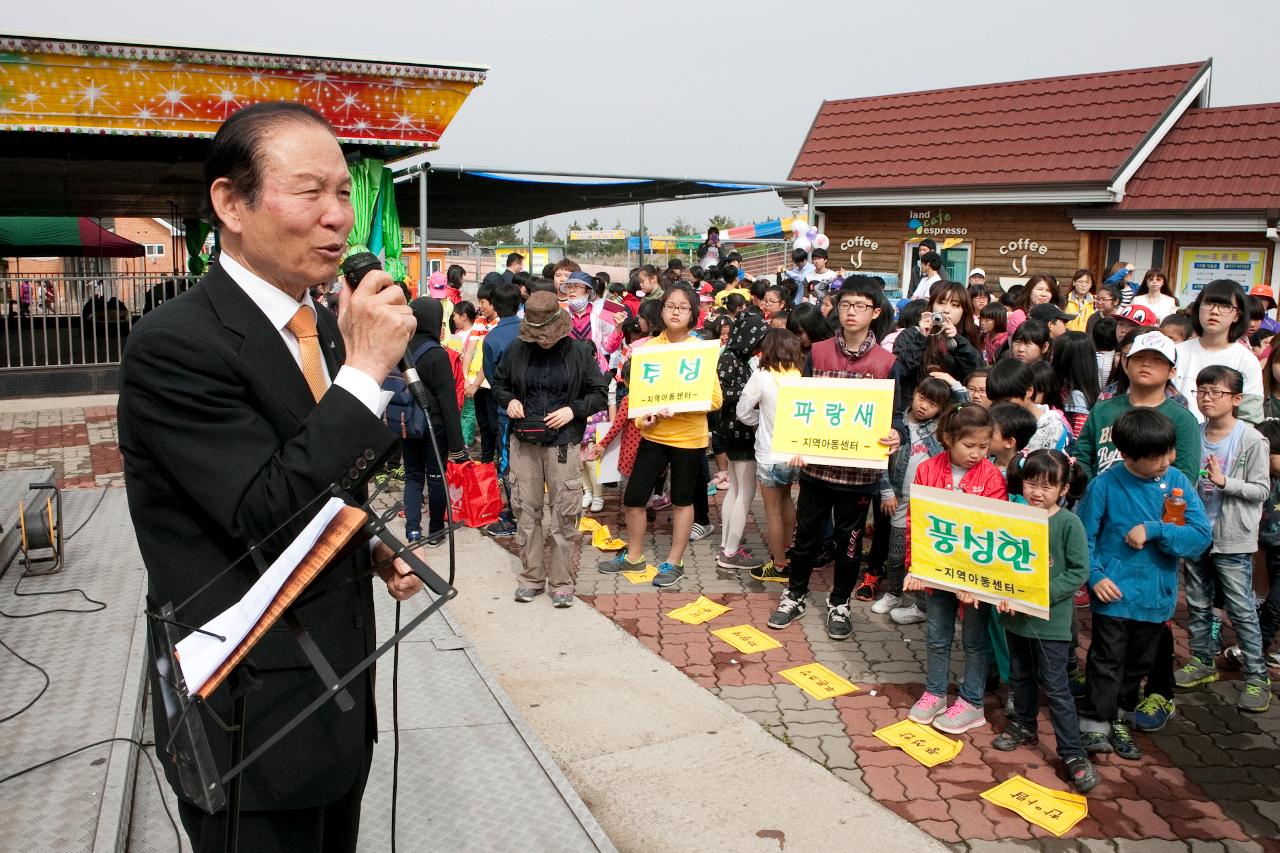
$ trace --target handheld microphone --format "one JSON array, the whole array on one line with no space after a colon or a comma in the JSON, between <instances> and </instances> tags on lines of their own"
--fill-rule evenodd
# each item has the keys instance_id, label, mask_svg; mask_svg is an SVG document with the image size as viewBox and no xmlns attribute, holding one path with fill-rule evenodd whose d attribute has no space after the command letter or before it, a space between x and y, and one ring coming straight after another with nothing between
<instances>
[{"instance_id":1,"label":"handheld microphone","mask_svg":"<svg viewBox=\"0 0 1280 853\"><path fill-rule=\"evenodd\" d=\"M346 282L353 290L357 288L365 275L374 270L381 270L382 266L377 256L368 251L351 255L341 262L340 270ZM428 412L429 399L425 387L420 378L415 366L410 359L406 350L399 363L399 368L411 395L424 412Z\"/></svg>"}]
</instances>

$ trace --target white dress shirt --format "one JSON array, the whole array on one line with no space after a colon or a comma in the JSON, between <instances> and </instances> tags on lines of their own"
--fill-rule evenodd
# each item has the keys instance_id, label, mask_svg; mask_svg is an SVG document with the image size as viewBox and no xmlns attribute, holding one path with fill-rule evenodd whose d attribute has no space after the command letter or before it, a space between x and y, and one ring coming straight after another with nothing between
<instances>
[{"instance_id":1,"label":"white dress shirt","mask_svg":"<svg viewBox=\"0 0 1280 853\"><path fill-rule=\"evenodd\" d=\"M315 312L316 308L308 290L301 303L248 270L225 250L218 255L221 266L259 309L278 332L301 371L301 353L298 339L285 327L303 304ZM381 417L392 394L382 391L379 383L362 371L348 365L341 366L336 377L330 377L327 361L322 357L321 363L327 383L342 387L350 393L376 416Z\"/></svg>"}]
</instances>

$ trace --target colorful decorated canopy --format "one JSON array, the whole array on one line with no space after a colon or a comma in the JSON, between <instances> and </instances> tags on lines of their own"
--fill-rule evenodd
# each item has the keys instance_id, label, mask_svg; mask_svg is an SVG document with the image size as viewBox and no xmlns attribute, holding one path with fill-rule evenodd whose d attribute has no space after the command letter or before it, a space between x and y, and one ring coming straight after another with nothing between
<instances>
[{"instance_id":1,"label":"colorful decorated canopy","mask_svg":"<svg viewBox=\"0 0 1280 853\"><path fill-rule=\"evenodd\" d=\"M87 217L0 217L0 257L142 257L145 253L144 246L108 231Z\"/></svg>"},{"instance_id":2,"label":"colorful decorated canopy","mask_svg":"<svg viewBox=\"0 0 1280 853\"><path fill-rule=\"evenodd\" d=\"M287 100L310 105L333 124L341 140L433 148L469 93L485 80L484 68L290 55L272 55L226 50L0 36L0 130L191 137L211 137L224 119L241 107L262 101Z\"/></svg>"}]
</instances>

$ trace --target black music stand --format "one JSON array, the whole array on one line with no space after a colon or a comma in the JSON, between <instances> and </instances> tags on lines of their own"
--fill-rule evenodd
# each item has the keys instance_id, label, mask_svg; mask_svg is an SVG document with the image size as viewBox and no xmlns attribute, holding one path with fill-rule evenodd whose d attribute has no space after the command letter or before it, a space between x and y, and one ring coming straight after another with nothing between
<instances>
[{"instance_id":1,"label":"black music stand","mask_svg":"<svg viewBox=\"0 0 1280 853\"><path fill-rule=\"evenodd\" d=\"M246 697L258 684L250 666L238 665L219 690L228 689L233 700L232 720L224 721L197 695L192 694L183 680L174 647L187 632L202 630L180 621L182 608L205 589L175 607L171 601L149 608L151 655L157 673L169 736L165 744L156 744L172 759L183 794L209 815L225 807L227 812L226 851L237 853L241 774L265 752L327 702L335 701L344 713L355 706L346 686L456 595L457 591L419 558L415 550L394 536L386 525L399 514L400 501L379 517L369 506L382 490L377 490L361 505L336 485L332 485L263 538L268 540L329 497L336 497L365 511L367 520L361 531L367 536L352 537L357 548L375 536L392 549L436 597L430 605L344 675L336 674L292 609L307 600L305 593L282 616L325 689L302 710L245 757L243 738L246 720ZM201 714L194 710L200 705L230 738L230 769L219 774ZM268 567L257 542L216 577L220 577L248 556L261 574Z\"/></svg>"}]
</instances>

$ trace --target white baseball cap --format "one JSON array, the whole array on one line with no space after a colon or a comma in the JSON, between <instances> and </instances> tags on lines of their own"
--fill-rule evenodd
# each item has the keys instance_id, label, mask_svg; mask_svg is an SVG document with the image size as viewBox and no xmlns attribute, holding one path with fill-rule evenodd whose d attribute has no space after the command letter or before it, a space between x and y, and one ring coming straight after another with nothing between
<instances>
[{"instance_id":1,"label":"white baseball cap","mask_svg":"<svg viewBox=\"0 0 1280 853\"><path fill-rule=\"evenodd\" d=\"M981 275L985 280L986 276L985 270L979 267L975 267L970 270L969 275L970 278L976 275Z\"/></svg>"},{"instance_id":2,"label":"white baseball cap","mask_svg":"<svg viewBox=\"0 0 1280 853\"><path fill-rule=\"evenodd\" d=\"M1177 358L1176 346L1172 340L1159 331L1149 331L1136 337L1129 352L1130 358L1142 351L1153 351L1165 357L1171 364L1176 366Z\"/></svg>"}]
</instances>

